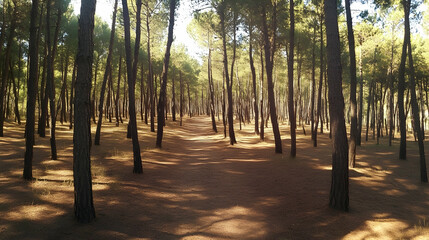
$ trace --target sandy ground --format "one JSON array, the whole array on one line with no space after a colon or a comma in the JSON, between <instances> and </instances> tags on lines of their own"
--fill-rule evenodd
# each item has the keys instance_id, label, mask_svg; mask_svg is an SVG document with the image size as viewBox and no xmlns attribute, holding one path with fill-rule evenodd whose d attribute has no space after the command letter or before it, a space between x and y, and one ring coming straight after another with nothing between
<instances>
[{"instance_id":1,"label":"sandy ground","mask_svg":"<svg viewBox=\"0 0 429 240\"><path fill-rule=\"evenodd\" d=\"M101 145L92 148L92 161L94 197L97 218L94 222L85 225L76 223L73 216L72 153L72 132L65 126L60 126L57 132L58 160L50 160L49 138L36 138L33 176L37 179L31 183L21 179L25 146L23 136L24 127L6 122L5 137L0 138L0 239L429 239L429 185L420 183L416 142L408 142L408 161L398 160L398 140L389 148L385 137L379 146L372 140L358 147L357 167L350 170L350 212L346 213L330 209L327 204L330 185L330 161L331 145L327 134L319 135L319 147L313 149L309 133L306 137L299 129L297 140L297 158L289 158L290 141L287 126L281 126L284 154L275 154L271 128L266 129L267 139L264 143L253 132L253 125L247 125L240 131L237 123L235 127L238 144L230 147L228 139L223 137L222 127L218 122L219 134L212 133L209 117L184 118L183 128L176 123L168 120L162 149L154 149L155 133L149 132L149 127L139 122L139 132L144 171L143 175L132 174L132 149L131 140L126 138L125 124L118 127L106 122L102 130Z\"/></svg>"}]
</instances>

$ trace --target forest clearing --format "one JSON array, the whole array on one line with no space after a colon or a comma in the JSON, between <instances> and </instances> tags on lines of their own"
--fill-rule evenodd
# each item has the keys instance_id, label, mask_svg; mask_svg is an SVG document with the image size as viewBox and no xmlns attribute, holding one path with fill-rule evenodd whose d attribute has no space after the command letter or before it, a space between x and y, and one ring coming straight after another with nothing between
<instances>
[{"instance_id":1,"label":"forest clearing","mask_svg":"<svg viewBox=\"0 0 429 240\"><path fill-rule=\"evenodd\" d=\"M36 138L34 165L34 174L37 178L32 182L21 181L22 158L24 146L23 127L7 123L8 136L0 140L3 151L0 156L0 166L2 170L0 177L1 200L0 217L0 239L341 239L426 239L429 234L429 188L419 182L417 143L410 141L409 157L406 161L397 159L398 139L388 148L385 137L379 146L373 139L363 143L357 150L357 167L350 170L350 212L344 213L328 208L328 201L331 164L331 152L329 134L320 135L320 147L314 148L309 137L298 131L297 140L297 158L276 154L272 150L273 140L272 133L268 131L266 141L261 141L253 132L251 123L237 133L238 144L231 146L221 133L211 133L209 117L184 118L183 127L176 122L167 121L164 147L160 149L154 147L155 134L148 131L148 127L142 124L140 129L144 175L131 174L132 162L131 140L126 138L126 126L115 127L113 123L107 123L102 145L92 147L92 161L94 204L98 216L95 221L87 225L77 224L73 218L72 133L66 126L58 126L58 160L49 160L48 139ZM284 147L290 145L290 138L283 141ZM281 124L282 134L287 135L285 126Z\"/></svg>"},{"instance_id":2,"label":"forest clearing","mask_svg":"<svg viewBox=\"0 0 429 240\"><path fill-rule=\"evenodd\" d=\"M429 2L421 0L385 0L359 1L315 0L309 1L277 0L0 0L0 239L306 239L429 239L429 191L426 155L428 144L429 112Z\"/></svg>"}]
</instances>

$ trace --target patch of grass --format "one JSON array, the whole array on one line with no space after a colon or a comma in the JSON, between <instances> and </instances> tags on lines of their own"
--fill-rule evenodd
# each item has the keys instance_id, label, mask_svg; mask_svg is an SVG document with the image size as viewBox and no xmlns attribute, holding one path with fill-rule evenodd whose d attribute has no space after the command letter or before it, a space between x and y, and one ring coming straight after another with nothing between
<instances>
[{"instance_id":1,"label":"patch of grass","mask_svg":"<svg viewBox=\"0 0 429 240\"><path fill-rule=\"evenodd\" d=\"M414 226L415 230L419 233L421 233L425 231L429 231L429 221L425 218L421 218L423 219L419 219L419 223Z\"/></svg>"}]
</instances>

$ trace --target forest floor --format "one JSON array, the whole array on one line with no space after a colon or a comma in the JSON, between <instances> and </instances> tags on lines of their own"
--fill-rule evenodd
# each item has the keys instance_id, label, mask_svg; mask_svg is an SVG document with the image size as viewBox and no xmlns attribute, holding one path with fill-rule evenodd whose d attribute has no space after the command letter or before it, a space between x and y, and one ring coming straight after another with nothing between
<instances>
[{"instance_id":1,"label":"forest floor","mask_svg":"<svg viewBox=\"0 0 429 240\"><path fill-rule=\"evenodd\" d=\"M313 148L308 128L306 136L298 129L296 158L289 158L290 144L288 126L281 125L284 154L275 154L271 128L266 129L266 141L261 141L253 132L253 125L245 125L241 131L237 122L235 126L238 144L230 147L229 139L223 137L223 128L218 121L219 134L212 133L210 119L206 117L184 118L183 127L177 122L167 121L162 150L154 147L156 134L149 131L149 127L139 122L139 134L143 160L144 174L138 175L132 173L133 164L131 140L126 138L126 124L115 127L113 123L103 124L100 146L92 146L93 191L97 219L89 224L78 224L73 217L72 148L72 131L65 125L57 127L58 160L50 160L49 137L43 138L36 137L36 145L34 151L33 182L26 182L21 178L25 145L23 137L24 125L19 126L13 123L5 123L5 137L0 139L0 239L429 239L429 185L420 183L417 146L410 137L408 144L408 161L398 160L398 140L394 140L394 146L388 147L385 137L378 146L373 139L357 148L357 167L350 170L350 211L346 213L331 209L328 205L331 170L331 144L327 133L319 135L319 147Z\"/></svg>"}]
</instances>

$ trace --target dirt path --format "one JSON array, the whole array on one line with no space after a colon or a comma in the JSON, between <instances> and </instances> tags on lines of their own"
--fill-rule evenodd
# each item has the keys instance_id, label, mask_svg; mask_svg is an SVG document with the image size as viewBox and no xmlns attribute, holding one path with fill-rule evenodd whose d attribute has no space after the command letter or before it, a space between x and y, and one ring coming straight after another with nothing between
<instances>
[{"instance_id":1,"label":"dirt path","mask_svg":"<svg viewBox=\"0 0 429 240\"><path fill-rule=\"evenodd\" d=\"M140 124L140 134L144 172L143 176L132 174L131 141L125 138L125 126L117 128L109 124L102 131L101 146L93 146L92 153L94 184L94 196L97 218L95 222L85 225L76 224L73 218L73 196L71 164L72 160L71 132L64 127L59 129L58 143L60 160L56 161L49 160L48 139L37 139L34 175L39 179L32 183L25 183L20 178L23 149L22 129L10 124L10 137L0 140L0 167L5 170L0 173L0 239L341 239L363 239L428 238L427 223L418 223L429 216L429 193L427 185L418 184L417 154L414 143L410 143L409 161L398 161L394 149L369 143L358 149L358 168L350 171L350 187L351 210L349 214L332 210L327 207L330 179L330 141L326 134L320 136L319 147L313 148L308 137L298 132L298 157L292 160L288 156L289 141L287 132L282 132L285 154L274 154L269 128L266 141L262 142L253 134L252 126L247 125L240 132L236 124L238 144L231 147L221 133L215 134L211 131L209 119L202 116L184 120L184 127L179 127L177 122L168 122L162 149L153 149L155 134L149 132L147 126Z\"/></svg>"}]
</instances>

